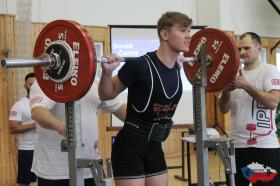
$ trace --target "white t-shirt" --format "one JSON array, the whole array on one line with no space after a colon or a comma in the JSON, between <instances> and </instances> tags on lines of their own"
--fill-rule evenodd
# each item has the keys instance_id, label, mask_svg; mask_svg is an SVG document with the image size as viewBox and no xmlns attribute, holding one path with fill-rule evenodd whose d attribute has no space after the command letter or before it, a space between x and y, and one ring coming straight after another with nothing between
<instances>
[{"instance_id":1,"label":"white t-shirt","mask_svg":"<svg viewBox=\"0 0 280 186\"><path fill-rule=\"evenodd\" d=\"M14 121L18 121L22 122L22 126L23 125L34 123L35 122L31 119L30 100L26 97L24 97L22 98L14 104L10 111L9 118L9 120ZM34 144L36 136L36 134L35 129L33 129L21 134L19 134L19 144L18 149L21 150L33 150L34 148Z\"/></svg>"},{"instance_id":2,"label":"white t-shirt","mask_svg":"<svg viewBox=\"0 0 280 186\"><path fill-rule=\"evenodd\" d=\"M231 131L230 138L234 140L235 147L240 148L252 147L263 148L278 148L279 146L278 140L276 135L275 114L276 110L271 110L265 107L252 98L245 90L241 89L235 89L231 94ZM275 66L267 64L260 64L254 69L247 71L243 70L244 74L244 78L253 85L262 90L266 91L266 92L274 89L276 90L280 90L280 73Z\"/></svg>"},{"instance_id":3,"label":"white t-shirt","mask_svg":"<svg viewBox=\"0 0 280 186\"><path fill-rule=\"evenodd\" d=\"M39 126L37 129L37 139L35 146L32 170L36 175L45 179L69 179L68 156L67 152L61 152L61 140L65 138L60 135L56 131L43 128ZM84 158L88 158L95 159L99 158L97 146L98 140L98 124L97 111L100 110L108 112L115 112L121 105L118 99L104 102L100 101L98 94L98 82L95 80L88 93L80 100L81 106L81 112L82 140L85 145L83 149ZM65 122L65 104L55 102L46 97L36 82L32 85L30 93L31 109L40 106L44 107L49 109L53 115ZM89 169L85 169L84 172L85 178L90 178L92 175Z\"/></svg>"}]
</instances>

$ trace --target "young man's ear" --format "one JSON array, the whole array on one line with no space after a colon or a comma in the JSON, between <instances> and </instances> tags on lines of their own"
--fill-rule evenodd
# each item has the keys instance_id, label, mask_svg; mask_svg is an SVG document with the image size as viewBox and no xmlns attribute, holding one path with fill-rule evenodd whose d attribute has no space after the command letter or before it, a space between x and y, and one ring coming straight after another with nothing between
<instances>
[{"instance_id":1,"label":"young man's ear","mask_svg":"<svg viewBox=\"0 0 280 186\"><path fill-rule=\"evenodd\" d=\"M27 91L27 86L28 85L24 84L24 87Z\"/></svg>"},{"instance_id":2,"label":"young man's ear","mask_svg":"<svg viewBox=\"0 0 280 186\"><path fill-rule=\"evenodd\" d=\"M160 33L161 39L166 41L168 38L168 32L165 30L161 30Z\"/></svg>"},{"instance_id":3,"label":"young man's ear","mask_svg":"<svg viewBox=\"0 0 280 186\"><path fill-rule=\"evenodd\" d=\"M258 45L258 49L261 53L262 50L262 46L260 45Z\"/></svg>"}]
</instances>

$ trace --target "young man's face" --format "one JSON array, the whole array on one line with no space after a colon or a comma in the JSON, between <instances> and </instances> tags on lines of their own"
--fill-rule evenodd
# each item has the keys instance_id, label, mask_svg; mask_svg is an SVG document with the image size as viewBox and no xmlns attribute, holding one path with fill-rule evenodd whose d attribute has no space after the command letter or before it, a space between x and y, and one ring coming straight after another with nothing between
<instances>
[{"instance_id":1,"label":"young man's face","mask_svg":"<svg viewBox=\"0 0 280 186\"><path fill-rule=\"evenodd\" d=\"M245 36L244 38L239 41L238 47L240 54L240 58L243 58L244 60L244 64L250 64L255 62L258 61L260 52L261 52L261 46L252 40L250 36Z\"/></svg>"},{"instance_id":2,"label":"young man's face","mask_svg":"<svg viewBox=\"0 0 280 186\"><path fill-rule=\"evenodd\" d=\"M177 52L186 52L190 49L189 48L191 37L191 30L190 26L186 27L182 26L178 24L174 24L169 30L168 28L167 35L166 33L168 43L170 47L171 48Z\"/></svg>"}]
</instances>

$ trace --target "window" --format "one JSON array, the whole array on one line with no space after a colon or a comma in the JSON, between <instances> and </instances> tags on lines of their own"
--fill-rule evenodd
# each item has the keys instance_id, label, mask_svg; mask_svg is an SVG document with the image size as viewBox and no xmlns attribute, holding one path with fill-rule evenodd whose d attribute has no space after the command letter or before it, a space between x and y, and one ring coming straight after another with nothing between
<instances>
[{"instance_id":1,"label":"window","mask_svg":"<svg viewBox=\"0 0 280 186\"><path fill-rule=\"evenodd\" d=\"M267 60L266 55L267 57L266 52L266 48L262 48L261 55L261 62L265 64L267 63Z\"/></svg>"},{"instance_id":2,"label":"window","mask_svg":"<svg viewBox=\"0 0 280 186\"><path fill-rule=\"evenodd\" d=\"M280 71L280 48L276 48L276 65L278 70Z\"/></svg>"}]
</instances>

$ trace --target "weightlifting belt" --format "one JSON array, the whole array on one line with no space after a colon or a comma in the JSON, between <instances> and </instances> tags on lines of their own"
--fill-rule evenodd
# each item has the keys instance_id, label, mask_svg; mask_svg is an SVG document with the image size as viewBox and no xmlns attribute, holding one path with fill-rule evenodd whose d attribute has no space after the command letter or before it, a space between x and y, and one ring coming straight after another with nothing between
<instances>
[{"instance_id":1,"label":"weightlifting belt","mask_svg":"<svg viewBox=\"0 0 280 186\"><path fill-rule=\"evenodd\" d=\"M164 123L151 123L134 118L132 118L131 117L126 119L125 123L123 128L131 130L135 133L146 138L148 141L152 141L161 142L165 141L167 137L168 137L173 123L172 121Z\"/></svg>"}]
</instances>

